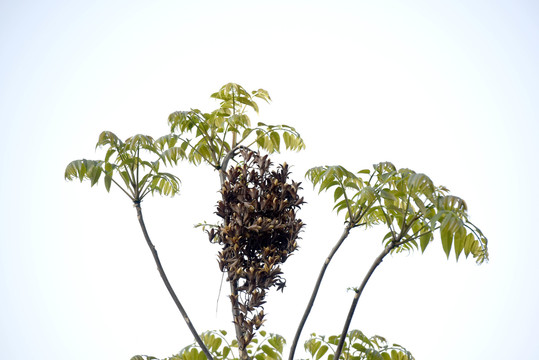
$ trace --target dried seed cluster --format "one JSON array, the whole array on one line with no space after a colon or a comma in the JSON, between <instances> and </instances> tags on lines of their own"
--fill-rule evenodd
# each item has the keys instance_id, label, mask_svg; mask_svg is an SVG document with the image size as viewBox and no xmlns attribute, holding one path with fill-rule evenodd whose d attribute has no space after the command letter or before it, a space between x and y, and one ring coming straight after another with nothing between
<instances>
[{"instance_id":1,"label":"dried seed cluster","mask_svg":"<svg viewBox=\"0 0 539 360\"><path fill-rule=\"evenodd\" d=\"M223 218L224 222L217 230L212 229L209 234L211 240L224 246L218 256L220 269L228 275L227 280L236 284L237 294L231 294L231 300L238 313L234 320L244 335L240 348L245 348L251 340L255 330L261 326L264 320L263 306L267 290L274 285L281 291L285 285L280 266L297 247L298 235L303 225L302 221L296 218L296 212L304 201L297 194L301 184L294 182L288 183L289 170L287 164L280 165L276 170L269 170L272 164L268 157L249 150L245 149L240 152L244 159L243 164L230 169L226 174L226 179L221 191L222 200L218 202L217 215Z\"/></svg>"}]
</instances>

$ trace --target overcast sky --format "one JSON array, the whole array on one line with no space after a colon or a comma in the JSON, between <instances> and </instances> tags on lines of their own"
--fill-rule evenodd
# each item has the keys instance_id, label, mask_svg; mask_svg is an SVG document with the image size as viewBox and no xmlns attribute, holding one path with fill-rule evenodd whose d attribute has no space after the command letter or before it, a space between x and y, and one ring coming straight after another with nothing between
<instances>
[{"instance_id":1,"label":"overcast sky","mask_svg":"<svg viewBox=\"0 0 539 360\"><path fill-rule=\"evenodd\" d=\"M472 259L446 259L438 240L424 253L401 254L387 258L368 284L351 326L371 335L378 334L407 347L418 359L532 359L539 353L539 312L537 215L539 135L539 6L532 0L417 1L242 1L23 1L0 2L0 110L2 126L0 200L0 350L5 359L127 359L136 354L171 356L193 340L160 279L128 199L118 190L107 194L103 186L64 182L64 168L72 159L101 157L94 149L100 131L111 130L124 139L139 132L158 137L167 133L167 116L173 111L197 108L211 112L217 105L208 96L227 82L237 82L249 90L265 88L274 99L254 121L295 126L305 139L307 150L272 157L293 165L293 178L301 182L308 167L339 163L356 172L382 160L422 172L467 201L471 219L489 238L491 262L478 267ZM182 194L172 199L155 197L144 200L143 209L149 230L171 280L198 330L232 329L226 286L217 300L221 277L216 260L217 249L193 223L214 221L219 177L211 169L183 164L173 170L182 180ZM283 294L272 291L268 297L266 330L284 335L290 342L323 260L342 232L343 220L331 211L333 199L328 193L318 197L304 181L305 206L300 215L306 225L298 251L282 268L288 284ZM330 335L339 333L353 295L345 289L357 286L381 247L380 231L355 230L333 261L303 335L313 332Z\"/></svg>"}]
</instances>

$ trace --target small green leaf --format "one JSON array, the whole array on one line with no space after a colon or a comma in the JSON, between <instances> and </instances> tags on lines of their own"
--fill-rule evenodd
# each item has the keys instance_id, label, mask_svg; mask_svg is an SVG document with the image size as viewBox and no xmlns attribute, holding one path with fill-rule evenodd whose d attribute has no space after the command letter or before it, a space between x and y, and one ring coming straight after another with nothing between
<instances>
[{"instance_id":1,"label":"small green leaf","mask_svg":"<svg viewBox=\"0 0 539 360\"><path fill-rule=\"evenodd\" d=\"M211 345L211 348L213 352L216 352L219 348L221 346L222 340L221 338L215 338Z\"/></svg>"},{"instance_id":2,"label":"small green leaf","mask_svg":"<svg viewBox=\"0 0 539 360\"><path fill-rule=\"evenodd\" d=\"M475 240L474 235L471 233L467 235L465 239L465 244L464 248L465 256L468 257L473 247Z\"/></svg>"},{"instance_id":3,"label":"small green leaf","mask_svg":"<svg viewBox=\"0 0 539 360\"><path fill-rule=\"evenodd\" d=\"M106 175L104 179L105 189L106 187L107 192L111 192L110 191L112 180L112 176L110 175Z\"/></svg>"},{"instance_id":4,"label":"small green leaf","mask_svg":"<svg viewBox=\"0 0 539 360\"><path fill-rule=\"evenodd\" d=\"M262 345L262 350L267 354L270 359L274 359L276 360L280 359L280 357L270 346L266 345Z\"/></svg>"},{"instance_id":5,"label":"small green leaf","mask_svg":"<svg viewBox=\"0 0 539 360\"><path fill-rule=\"evenodd\" d=\"M432 233L428 232L423 234L420 236L420 245L422 253L423 253L430 242L432 238Z\"/></svg>"},{"instance_id":6,"label":"small green leaf","mask_svg":"<svg viewBox=\"0 0 539 360\"><path fill-rule=\"evenodd\" d=\"M454 237L454 247L456 258L457 262L459 258L459 256L464 248L466 239L466 232L465 228L462 226L455 232Z\"/></svg>"},{"instance_id":7,"label":"small green leaf","mask_svg":"<svg viewBox=\"0 0 539 360\"><path fill-rule=\"evenodd\" d=\"M339 187L336 188L334 192L334 200L336 203L338 199L342 196L343 196L344 192L343 188L339 186Z\"/></svg>"},{"instance_id":8,"label":"small green leaf","mask_svg":"<svg viewBox=\"0 0 539 360\"><path fill-rule=\"evenodd\" d=\"M322 345L324 346L321 346L316 355L315 359L318 360L323 357L326 352L327 352L328 348L328 346L326 345Z\"/></svg>"},{"instance_id":9,"label":"small green leaf","mask_svg":"<svg viewBox=\"0 0 539 360\"><path fill-rule=\"evenodd\" d=\"M226 346L223 349L223 359L226 359L231 350L230 347Z\"/></svg>"},{"instance_id":10,"label":"small green leaf","mask_svg":"<svg viewBox=\"0 0 539 360\"><path fill-rule=\"evenodd\" d=\"M382 197L383 198L392 201L397 201L397 198L387 189L382 189L380 193L380 194Z\"/></svg>"},{"instance_id":11,"label":"small green leaf","mask_svg":"<svg viewBox=\"0 0 539 360\"><path fill-rule=\"evenodd\" d=\"M268 341L281 355L283 351L283 347L285 342L284 338L279 335L271 335L273 336L269 338Z\"/></svg>"},{"instance_id":12,"label":"small green leaf","mask_svg":"<svg viewBox=\"0 0 539 360\"><path fill-rule=\"evenodd\" d=\"M272 142L273 146L273 148L277 151L279 151L280 145L280 137L278 133L276 132L271 132L270 134L270 138Z\"/></svg>"},{"instance_id":13,"label":"small green leaf","mask_svg":"<svg viewBox=\"0 0 539 360\"><path fill-rule=\"evenodd\" d=\"M334 345L338 345L339 339L339 337L334 335L333 336L329 336L328 341L328 343Z\"/></svg>"},{"instance_id":14,"label":"small green leaf","mask_svg":"<svg viewBox=\"0 0 539 360\"><path fill-rule=\"evenodd\" d=\"M448 259L450 254L453 238L453 233L452 233L446 229L442 228L440 232L443 249Z\"/></svg>"}]
</instances>

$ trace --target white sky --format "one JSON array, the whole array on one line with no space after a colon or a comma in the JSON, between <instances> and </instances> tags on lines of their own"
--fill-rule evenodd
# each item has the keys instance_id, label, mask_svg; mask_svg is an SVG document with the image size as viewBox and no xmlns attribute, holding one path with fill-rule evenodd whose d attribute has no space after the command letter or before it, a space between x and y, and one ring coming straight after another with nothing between
<instances>
[{"instance_id":1,"label":"white sky","mask_svg":"<svg viewBox=\"0 0 539 360\"><path fill-rule=\"evenodd\" d=\"M120 192L63 181L64 168L72 159L99 157L93 150L99 131L110 130L124 138L139 132L157 136L167 133L166 118L171 112L196 107L209 111L215 106L208 96L226 82L238 82L249 90L263 88L269 91L274 103L262 107L260 122L294 125L306 140L307 151L273 157L293 164L296 181L312 166L338 163L357 171L384 160L425 173L468 202L471 218L490 239L491 262L479 267L471 260L447 261L438 242L424 253L388 257L370 281L351 325L371 335L379 334L407 347L419 359L532 359L538 352L539 302L536 225L538 135L539 53L539 7L535 1L410 1L405 1L252 1L24 1L0 2L0 108L4 138L0 143L2 171L0 194L0 353L8 359L128 359L134 354L172 355L193 340L160 280L137 223L134 208ZM220 276L215 259L218 249L192 224L212 220L218 187L218 175L207 168L183 165L174 170L183 180L182 194L174 199L150 198L144 202L145 219L168 274L198 330L231 328L227 294L224 290L215 313ZM300 215L307 224L299 251L283 266L288 282L284 294L272 292L268 297L266 330L284 335L290 342L323 260L342 231L342 220L333 213L330 195L317 197L304 182L307 204ZM379 232L355 231L333 262L304 333L338 334L352 298L345 288L357 285L380 248Z\"/></svg>"}]
</instances>

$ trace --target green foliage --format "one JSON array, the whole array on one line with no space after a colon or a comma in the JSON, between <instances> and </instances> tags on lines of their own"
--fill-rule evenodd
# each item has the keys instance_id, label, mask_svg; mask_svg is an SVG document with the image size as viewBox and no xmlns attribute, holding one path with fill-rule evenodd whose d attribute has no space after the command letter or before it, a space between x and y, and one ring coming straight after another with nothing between
<instances>
[{"instance_id":1,"label":"green foliage","mask_svg":"<svg viewBox=\"0 0 539 360\"><path fill-rule=\"evenodd\" d=\"M398 169L388 161L373 165L373 170L362 170L354 174L341 166L324 166L311 168L305 176L321 191L333 190L336 212L346 211L345 219L352 227L385 224L390 230L383 239L387 247L392 242L394 252L408 251L420 248L423 253L434 237L434 232L439 230L441 240L444 251L448 257L452 248L457 260L463 251L467 258L470 254L480 263L488 260L487 240L479 228L469 221L466 203L462 199L448 194L448 190L442 186L436 187L427 175L408 169Z\"/></svg>"},{"instance_id":2,"label":"green foliage","mask_svg":"<svg viewBox=\"0 0 539 360\"><path fill-rule=\"evenodd\" d=\"M103 173L105 187L108 192L113 182L133 201L141 201L148 193L175 196L179 191L180 180L174 175L160 170L160 165L166 161L162 153L170 151L170 146L174 146L175 142L173 138L165 137L155 140L149 136L139 134L129 138L123 142L113 133L109 131L103 131L99 137L96 147L101 147L106 149L104 160L88 160L84 159L72 161L66 168L64 176L68 180L90 180L91 186L95 186ZM153 161L144 160L141 156L141 151L154 157Z\"/></svg>"},{"instance_id":3,"label":"green foliage","mask_svg":"<svg viewBox=\"0 0 539 360\"><path fill-rule=\"evenodd\" d=\"M179 145L171 147L171 149L163 154L168 161L175 163L181 159L186 159L195 164L206 162L219 170L227 154L238 146L251 147L255 146L270 153L277 152L281 150L281 137L287 150L302 150L306 145L294 128L286 125L268 125L260 122L253 128L249 115L249 110L258 113L259 109L256 99L261 99L269 103L270 97L266 90L260 89L249 93L239 85L230 83L225 85L210 97L221 100L219 108L209 113L204 113L197 109L186 111L178 111L171 114L168 119L172 134L170 137L176 139Z\"/></svg>"},{"instance_id":4,"label":"green foliage","mask_svg":"<svg viewBox=\"0 0 539 360\"><path fill-rule=\"evenodd\" d=\"M369 338L358 330L353 330L348 333L340 359L361 360L411 360L415 359L409 351L397 344L388 344L385 338L376 335ZM282 360L286 340L280 335L260 331L260 337L255 337L247 348L248 358L259 360ZM237 352L238 348L236 339L228 343L226 338L227 332L221 329L220 331L208 331L200 335L205 345L210 351L215 360L238 360ZM304 348L312 360L334 360L335 349L341 336L318 336L312 333L310 338L305 342ZM195 343L184 348L177 354L162 360L206 360L206 356ZM158 360L154 357L136 355L130 360Z\"/></svg>"},{"instance_id":5,"label":"green foliage","mask_svg":"<svg viewBox=\"0 0 539 360\"><path fill-rule=\"evenodd\" d=\"M347 334L343 349L338 359L363 360L415 360L412 354L403 347L397 344L388 345L386 338L376 335L369 338L358 330L352 330ZM311 338L305 342L305 348L311 359L316 360L325 359L330 360L334 360L335 352L341 336L329 336L326 340L326 336L318 336L315 334L311 334Z\"/></svg>"},{"instance_id":6,"label":"green foliage","mask_svg":"<svg viewBox=\"0 0 539 360\"><path fill-rule=\"evenodd\" d=\"M285 339L281 335L269 333L265 331L259 331L261 337L255 336L247 347L247 353L251 359L262 360L282 360L283 350L286 343ZM238 343L236 339L229 342L226 338L227 332L223 330L217 331L208 331L200 335L205 345L209 350L215 360L238 360ZM196 342L184 348L177 354L162 360L206 360L206 356L200 349L197 343ZM145 359L133 357L132 360L145 360ZM148 360L156 358L149 357Z\"/></svg>"}]
</instances>

